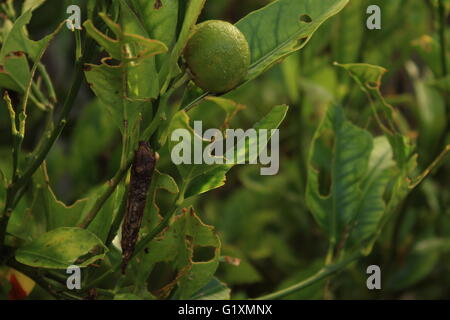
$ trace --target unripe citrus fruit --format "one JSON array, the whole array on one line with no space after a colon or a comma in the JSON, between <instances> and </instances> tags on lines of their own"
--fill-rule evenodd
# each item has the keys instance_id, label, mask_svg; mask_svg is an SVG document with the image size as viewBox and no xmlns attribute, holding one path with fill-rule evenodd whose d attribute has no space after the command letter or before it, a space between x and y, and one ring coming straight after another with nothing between
<instances>
[{"instance_id":1,"label":"unripe citrus fruit","mask_svg":"<svg viewBox=\"0 0 450 320\"><path fill-rule=\"evenodd\" d=\"M237 86L244 79L247 74L250 62L250 51L248 43L245 37L239 29L233 25L227 22L218 20L211 20L198 24L195 28L184 51L184 58L195 83L202 89L212 93L223 93L229 91Z\"/></svg>"}]
</instances>

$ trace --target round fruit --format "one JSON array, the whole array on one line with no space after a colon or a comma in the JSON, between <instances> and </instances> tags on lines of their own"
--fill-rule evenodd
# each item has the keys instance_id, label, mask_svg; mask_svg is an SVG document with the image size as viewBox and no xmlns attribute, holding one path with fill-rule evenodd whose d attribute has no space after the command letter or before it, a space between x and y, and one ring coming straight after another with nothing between
<instances>
[{"instance_id":1,"label":"round fruit","mask_svg":"<svg viewBox=\"0 0 450 320\"><path fill-rule=\"evenodd\" d=\"M213 93L223 93L231 90L241 83L247 74L250 62L250 51L248 43L245 37L239 29L233 25L227 22L218 20L211 20L198 24L195 28L184 51L184 57L195 84L204 90Z\"/></svg>"}]
</instances>

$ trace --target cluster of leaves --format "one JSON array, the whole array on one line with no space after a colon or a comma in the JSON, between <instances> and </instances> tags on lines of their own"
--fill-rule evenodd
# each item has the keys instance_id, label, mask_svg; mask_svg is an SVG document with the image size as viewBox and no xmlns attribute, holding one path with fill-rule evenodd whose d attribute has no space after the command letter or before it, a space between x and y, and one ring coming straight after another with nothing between
<instances>
[{"instance_id":1,"label":"cluster of leaves","mask_svg":"<svg viewBox=\"0 0 450 320\"><path fill-rule=\"evenodd\" d=\"M280 289L268 298L319 298L332 292L339 297L365 296L365 268L350 263L373 252L362 261L378 264L389 274L388 285L393 294L412 287L431 274L449 249L448 193L435 193L445 181L429 179L419 184L443 158L448 125L445 106L449 91L448 76L440 62L442 42L426 23L435 6L411 1L277 0L235 22L245 35L251 48L251 65L245 82L224 97L212 96L189 83L181 56L192 29L203 11L204 18L217 18L218 2L202 0L148 0L87 1L83 30L68 31L62 22L55 32L39 41L31 41L25 26L39 17L36 10L48 10L49 1L26 0L20 10L9 0L1 6L5 14L0 41L0 87L10 93L0 108L0 126L7 133L9 113L12 141L0 142L0 220L7 225L0 262L25 274L48 292L34 290L35 297L82 298L96 293L98 298L131 299L230 299L230 286L235 298L249 298ZM183 128L192 131L193 120L202 120L205 126L226 128L230 126L274 129L283 124L281 132L281 170L277 176L261 177L256 166L208 165L173 165L169 157L175 145L167 138L173 130ZM121 255L117 240L126 202L128 170L139 140L147 140L161 156L148 192L140 238L126 276L119 273ZM42 61L45 52L52 56L50 41L70 43L75 35L75 81L71 91L58 95L63 101L61 111L52 82ZM78 115L73 126L68 115L83 77L88 87L84 92L96 94ZM383 10L383 30L365 30L365 9L376 2ZM66 268L74 263L82 268L82 291L65 290ZM322 278L350 266L350 271L328 285ZM409 92L392 85L383 90L382 84L401 83L406 76L413 89ZM416 239L411 233L425 219L426 226ZM55 142L67 122L70 135ZM411 192L426 200L424 204L409 200ZM406 260L390 264L392 256L404 256ZM413 52L419 54L419 62L411 58ZM390 104L400 105L402 112L393 108ZM432 210L432 218L421 217ZM433 296L445 294L440 288ZM403 215L397 210L403 202ZM54 122L54 111L61 116Z\"/></svg>"},{"instance_id":2,"label":"cluster of leaves","mask_svg":"<svg viewBox=\"0 0 450 320\"><path fill-rule=\"evenodd\" d=\"M258 176L254 168L242 168L230 183L241 183L244 188L224 190L222 194L202 200L197 204L222 233L225 253L242 258L241 272L226 264L219 269L219 277L233 286L236 297L256 296L273 288L284 289L315 274L325 262L345 260L355 249L363 255L359 263L353 264L330 283L319 281L305 289L284 295L291 299L322 298L326 293L338 298L420 298L446 297L449 293L441 281L448 281L448 221L448 162L443 159L449 142L447 105L448 92L434 83L445 82L439 33L441 28L438 20L432 20L439 11L437 2L392 1L357 1L349 3L336 17L326 22L303 50L287 58L280 66L232 97L243 103L258 104L263 111L273 100L291 104L291 111L283 125L281 143L283 147L280 174L268 180ZM382 291L367 291L365 270L369 264L380 265L382 272ZM382 30L365 29L367 6L377 4L382 11ZM433 163L439 165L432 176L422 181L423 176L429 173ZM251 232L241 236L249 223L253 226ZM307 218L310 211L315 219ZM214 203L225 198L220 205ZM322 241L324 233L328 241Z\"/></svg>"},{"instance_id":3,"label":"cluster of leaves","mask_svg":"<svg viewBox=\"0 0 450 320\"><path fill-rule=\"evenodd\" d=\"M206 297L210 295L226 297L229 291L213 277L220 261L220 242L212 228L204 224L192 209L185 209L188 199L223 185L231 165L178 165L178 180L158 170L152 180L139 242L126 276L117 273L120 254L114 243L123 215L127 184L126 175L138 141L147 139L166 161L173 146L166 140L172 130L183 127L192 130L188 110L197 91L188 81L180 56L206 0L174 1L151 1L120 1L99 3L92 1L87 2L88 18L82 25L86 33L83 47L82 32L74 30L76 45L76 72L74 85L64 101L60 118L53 124L53 110L57 99L52 99L53 86L41 62L49 43L60 31L63 24L52 34L37 42L30 40L25 28L32 17L32 13L43 1L25 5L17 19L14 5L9 0L5 6L8 11L2 41L2 87L18 93L19 99L5 97L11 119L11 130L16 140L13 145L13 166L2 170L2 223L6 228L6 238L2 246L2 258L5 263L22 271L38 283L49 283L44 287L57 297L75 297L57 283L64 277L59 270L74 264L84 267L82 297L92 288L97 288L105 297L124 298ZM109 118L119 131L122 139L119 169L109 182L92 189L69 207L59 200L52 190L44 160L64 127L81 81L81 70L97 99L92 105L98 114ZM246 82L252 80L270 68L280 59L301 48L322 23L345 6L346 0L316 3L281 0L247 16L237 24L249 41L252 52L252 62ZM30 156L22 157L22 143L27 134L28 99L49 118L46 132ZM287 106L282 105L274 108L255 124L255 128L276 129L287 114ZM218 97L208 99L228 114L224 122L229 122L240 106L232 101ZM260 24L260 20L269 21L281 12L287 18L276 22L280 32L264 42L261 36L266 35L268 26ZM169 210L159 210L157 197L161 188L173 194ZM80 141L77 147L85 148L86 139L95 139L83 131L83 127L77 130ZM100 145L114 137L113 131L108 129L96 143ZM94 142L86 151L80 151L89 159L98 152ZM104 56L97 65L96 52ZM45 90L40 78L47 78ZM202 93L196 103L209 94ZM164 283L155 283L155 276ZM21 109L15 105L20 99ZM307 21L298 18L307 15ZM35 80L37 69L40 77ZM100 119L91 122L101 123Z\"/></svg>"}]
</instances>

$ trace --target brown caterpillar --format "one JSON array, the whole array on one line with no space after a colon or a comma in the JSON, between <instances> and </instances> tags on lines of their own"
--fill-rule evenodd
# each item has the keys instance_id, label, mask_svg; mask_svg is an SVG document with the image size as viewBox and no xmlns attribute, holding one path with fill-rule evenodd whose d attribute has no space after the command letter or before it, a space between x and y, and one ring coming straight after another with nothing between
<instances>
[{"instance_id":1,"label":"brown caterpillar","mask_svg":"<svg viewBox=\"0 0 450 320\"><path fill-rule=\"evenodd\" d=\"M122 237L121 241L122 251L122 266L121 264L122 273L125 274L126 268L134 250L138 237L141 224L146 203L147 193L155 167L156 161L157 159L147 142L140 141L139 146L135 154L131 169L130 184L127 199L127 205L123 223L122 226Z\"/></svg>"}]
</instances>

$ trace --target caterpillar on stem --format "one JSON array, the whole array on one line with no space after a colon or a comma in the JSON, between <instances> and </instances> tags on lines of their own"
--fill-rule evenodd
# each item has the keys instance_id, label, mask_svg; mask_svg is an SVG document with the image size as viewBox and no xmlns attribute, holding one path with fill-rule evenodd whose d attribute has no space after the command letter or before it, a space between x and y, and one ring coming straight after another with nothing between
<instances>
[{"instance_id":1,"label":"caterpillar on stem","mask_svg":"<svg viewBox=\"0 0 450 320\"><path fill-rule=\"evenodd\" d=\"M122 253L122 266L121 264L122 273L125 274L126 268L134 250L138 237L146 203L148 188L149 188L154 171L157 159L157 155L152 151L148 143L144 141L140 141L139 146L135 153L134 159L132 164L131 171L130 184L128 193L126 211L122 227L122 237L121 241Z\"/></svg>"}]
</instances>

